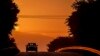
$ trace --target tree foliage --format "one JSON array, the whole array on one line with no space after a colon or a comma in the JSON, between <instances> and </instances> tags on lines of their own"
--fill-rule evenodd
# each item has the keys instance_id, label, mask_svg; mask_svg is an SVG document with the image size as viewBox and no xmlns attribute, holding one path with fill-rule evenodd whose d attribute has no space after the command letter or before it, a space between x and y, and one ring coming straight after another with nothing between
<instances>
[{"instance_id":1,"label":"tree foliage","mask_svg":"<svg viewBox=\"0 0 100 56\"><path fill-rule=\"evenodd\" d=\"M80 44L87 46L93 47L98 49L100 47L99 44L96 44L100 42L100 38L99 31L100 33L100 28L99 23L100 25L99 17L100 19L100 13L99 15L100 11L100 0L81 0L79 1L75 0L77 1L73 4L73 8L77 10L76 11L72 13L72 14L69 18L68 20L69 22L68 26L69 25L70 26L72 34L75 36L73 37L76 37Z\"/></svg>"},{"instance_id":2,"label":"tree foliage","mask_svg":"<svg viewBox=\"0 0 100 56\"><path fill-rule=\"evenodd\" d=\"M12 1L14 0L0 0L0 51L6 48L8 48L13 46L17 47L16 46L10 39L10 38L9 34L10 36L13 29L14 29L14 25L16 25L17 17L18 12L19 12L18 8L14 2Z\"/></svg>"}]
</instances>

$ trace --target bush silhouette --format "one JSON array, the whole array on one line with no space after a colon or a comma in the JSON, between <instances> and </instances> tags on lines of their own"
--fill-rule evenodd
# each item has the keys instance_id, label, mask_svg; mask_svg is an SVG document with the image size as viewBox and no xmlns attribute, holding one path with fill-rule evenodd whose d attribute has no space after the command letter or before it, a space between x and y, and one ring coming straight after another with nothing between
<instances>
[{"instance_id":1,"label":"bush silhouette","mask_svg":"<svg viewBox=\"0 0 100 56\"><path fill-rule=\"evenodd\" d=\"M53 52L59 49L64 47L76 45L75 39L70 37L58 37L52 41L48 44L48 50L49 52Z\"/></svg>"}]
</instances>

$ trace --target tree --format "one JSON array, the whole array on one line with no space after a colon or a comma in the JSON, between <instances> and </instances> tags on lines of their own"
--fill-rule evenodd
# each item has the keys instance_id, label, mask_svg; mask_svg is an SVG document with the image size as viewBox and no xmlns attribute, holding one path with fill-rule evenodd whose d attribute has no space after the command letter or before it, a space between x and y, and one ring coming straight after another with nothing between
<instances>
[{"instance_id":1,"label":"tree","mask_svg":"<svg viewBox=\"0 0 100 56\"><path fill-rule=\"evenodd\" d=\"M52 41L48 44L48 50L49 52L53 52L61 48L69 46L76 45L75 40L74 38L68 37L58 37Z\"/></svg>"},{"instance_id":2,"label":"tree","mask_svg":"<svg viewBox=\"0 0 100 56\"><path fill-rule=\"evenodd\" d=\"M19 11L16 5L13 1L14 0L0 0L0 5L1 3L0 8L0 51L6 48L12 47L12 46L16 47L16 51L17 49L17 48L15 44L13 44L15 43L11 41L10 38L11 33L14 28L14 25L16 25L17 17L17 15Z\"/></svg>"},{"instance_id":3,"label":"tree","mask_svg":"<svg viewBox=\"0 0 100 56\"><path fill-rule=\"evenodd\" d=\"M100 11L100 0L84 0L80 1L82 0L79 1L75 0L77 1L73 4L73 8L77 10L76 11L72 13L73 14L69 17L68 21L69 21L68 25L70 26L71 30L72 33L77 40L78 40L79 44L91 47L98 49L100 49L100 45L96 43L99 43L100 41L100 37L99 39L100 35L99 36L100 28L99 26L100 22L99 24L100 13L99 15Z\"/></svg>"}]
</instances>

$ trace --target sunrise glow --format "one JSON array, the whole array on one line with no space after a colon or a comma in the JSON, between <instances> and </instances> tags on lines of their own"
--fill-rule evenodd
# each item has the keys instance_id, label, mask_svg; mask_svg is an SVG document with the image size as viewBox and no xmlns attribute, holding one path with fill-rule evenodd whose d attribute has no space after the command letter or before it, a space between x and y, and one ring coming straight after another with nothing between
<instances>
[{"instance_id":1,"label":"sunrise glow","mask_svg":"<svg viewBox=\"0 0 100 56\"><path fill-rule=\"evenodd\" d=\"M13 32L13 34L16 40L17 45L21 51L25 51L25 45L29 42L36 42L39 46L39 51L47 51L47 48L46 43L47 45L50 41L59 36L68 36L68 28L65 23L66 18L68 18L69 14L70 16L73 10L71 6L74 0L15 0L16 4L17 4L20 11L21 12L17 15L22 15L24 16L19 16L18 19L18 26L15 27L16 30L14 34ZM41 41L44 40L46 41ZM59 17L60 16L62 17Z\"/></svg>"},{"instance_id":2,"label":"sunrise glow","mask_svg":"<svg viewBox=\"0 0 100 56\"><path fill-rule=\"evenodd\" d=\"M15 26L15 31L19 31L19 26Z\"/></svg>"}]
</instances>

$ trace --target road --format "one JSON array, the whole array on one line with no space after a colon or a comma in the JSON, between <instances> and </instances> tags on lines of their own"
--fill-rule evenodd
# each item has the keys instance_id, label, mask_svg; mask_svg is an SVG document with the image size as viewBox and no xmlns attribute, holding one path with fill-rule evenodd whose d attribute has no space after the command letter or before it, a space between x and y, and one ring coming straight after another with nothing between
<instances>
[{"instance_id":1,"label":"road","mask_svg":"<svg viewBox=\"0 0 100 56\"><path fill-rule=\"evenodd\" d=\"M64 52L58 52L60 53L52 52L22 52L17 55L18 56L80 56L80 55L76 53Z\"/></svg>"}]
</instances>

